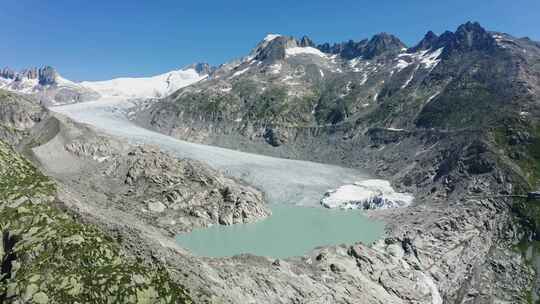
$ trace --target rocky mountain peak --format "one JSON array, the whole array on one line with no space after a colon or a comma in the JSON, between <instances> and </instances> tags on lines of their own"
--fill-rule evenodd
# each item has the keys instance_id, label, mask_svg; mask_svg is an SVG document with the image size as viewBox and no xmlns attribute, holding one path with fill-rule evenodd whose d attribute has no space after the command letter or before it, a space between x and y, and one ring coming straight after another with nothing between
<instances>
[{"instance_id":1,"label":"rocky mountain peak","mask_svg":"<svg viewBox=\"0 0 540 304\"><path fill-rule=\"evenodd\" d=\"M431 44L433 48L444 48L443 56L446 57L455 52L460 53L471 51L490 51L496 48L496 40L477 22L467 22L467 23L460 25L455 32L445 31L438 39Z\"/></svg>"},{"instance_id":2,"label":"rocky mountain peak","mask_svg":"<svg viewBox=\"0 0 540 304\"><path fill-rule=\"evenodd\" d=\"M397 53L407 46L396 37L387 33L382 33L375 35L369 40L365 39L357 42L353 40L348 41L331 45L328 42L317 46L318 49L326 53L337 54L346 59L351 59L359 57L362 57L366 59L371 59L377 56L388 53Z\"/></svg>"},{"instance_id":3,"label":"rocky mountain peak","mask_svg":"<svg viewBox=\"0 0 540 304\"><path fill-rule=\"evenodd\" d=\"M23 81L24 79L28 79L32 80L37 79L40 85L51 85L56 84L56 80L58 76L58 74L54 68L49 66L45 66L40 68L35 67L22 70L21 72L16 72L9 68L5 68L0 71L0 77L13 80L17 82Z\"/></svg>"},{"instance_id":4,"label":"rocky mountain peak","mask_svg":"<svg viewBox=\"0 0 540 304\"><path fill-rule=\"evenodd\" d=\"M307 36L303 36L300 41L299 44L301 47L314 47L315 45L313 41Z\"/></svg>"},{"instance_id":5,"label":"rocky mountain peak","mask_svg":"<svg viewBox=\"0 0 540 304\"><path fill-rule=\"evenodd\" d=\"M200 75L208 75L215 71L216 67L209 65L211 64L206 63L202 63L198 62L200 63L195 63L188 66L184 69L193 69Z\"/></svg>"},{"instance_id":6,"label":"rocky mountain peak","mask_svg":"<svg viewBox=\"0 0 540 304\"><path fill-rule=\"evenodd\" d=\"M366 45L363 54L364 58L370 59L388 52L396 53L400 52L404 48L407 46L398 38L390 34L382 32L373 36Z\"/></svg>"},{"instance_id":7,"label":"rocky mountain peak","mask_svg":"<svg viewBox=\"0 0 540 304\"><path fill-rule=\"evenodd\" d=\"M270 63L279 60L285 59L286 54L285 50L288 48L297 47L298 45L297 41L294 37L277 35L268 35L263 41L258 44L257 48L253 52L255 59L266 63Z\"/></svg>"},{"instance_id":8,"label":"rocky mountain peak","mask_svg":"<svg viewBox=\"0 0 540 304\"><path fill-rule=\"evenodd\" d=\"M425 35L423 39L415 46L409 49L409 51L414 52L421 50L426 50L432 48L437 42L439 38L438 34L437 36L433 31L428 31Z\"/></svg>"},{"instance_id":9,"label":"rocky mountain peak","mask_svg":"<svg viewBox=\"0 0 540 304\"><path fill-rule=\"evenodd\" d=\"M438 36L430 30L417 45L409 49L409 52L414 52L422 50L435 49L444 48L443 57L447 57L456 52L461 53L475 50L484 51L488 51L493 50L496 46L496 40L477 22L467 22L467 23L460 25L455 32L447 31Z\"/></svg>"},{"instance_id":10,"label":"rocky mountain peak","mask_svg":"<svg viewBox=\"0 0 540 304\"><path fill-rule=\"evenodd\" d=\"M51 85L56 84L56 81L58 74L54 68L49 66L41 67L38 71L38 75L39 84L42 85Z\"/></svg>"},{"instance_id":11,"label":"rocky mountain peak","mask_svg":"<svg viewBox=\"0 0 540 304\"><path fill-rule=\"evenodd\" d=\"M495 41L491 35L477 22L467 22L466 24L460 25L455 33L456 39L460 47L467 49L485 49L491 47L495 45Z\"/></svg>"},{"instance_id":12,"label":"rocky mountain peak","mask_svg":"<svg viewBox=\"0 0 540 304\"><path fill-rule=\"evenodd\" d=\"M7 67L6 67L0 70L0 77L7 79L15 79L17 73L11 69Z\"/></svg>"},{"instance_id":13,"label":"rocky mountain peak","mask_svg":"<svg viewBox=\"0 0 540 304\"><path fill-rule=\"evenodd\" d=\"M317 46L317 48L323 52L333 54L338 54L342 57L346 59L352 59L363 55L363 51L369 40L365 39L357 42L353 40L348 40L348 41L331 45L329 43L325 43Z\"/></svg>"}]
</instances>

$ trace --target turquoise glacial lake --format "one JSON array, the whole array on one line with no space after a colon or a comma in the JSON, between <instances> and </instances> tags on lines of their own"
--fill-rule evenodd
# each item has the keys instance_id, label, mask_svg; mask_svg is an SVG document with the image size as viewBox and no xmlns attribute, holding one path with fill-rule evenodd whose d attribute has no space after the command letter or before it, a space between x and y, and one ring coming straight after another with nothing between
<instances>
[{"instance_id":1,"label":"turquoise glacial lake","mask_svg":"<svg viewBox=\"0 0 540 304\"><path fill-rule=\"evenodd\" d=\"M177 241L182 247L190 249L196 255L212 257L225 257L245 253L278 258L304 255L318 246L345 244L352 244L359 241L369 244L383 236L385 226L380 222L370 220L358 210L334 210L318 207L308 207L275 204L271 206L273 215L268 218L256 223L227 226L217 225L207 228L197 229L189 233L177 236Z\"/></svg>"}]
</instances>

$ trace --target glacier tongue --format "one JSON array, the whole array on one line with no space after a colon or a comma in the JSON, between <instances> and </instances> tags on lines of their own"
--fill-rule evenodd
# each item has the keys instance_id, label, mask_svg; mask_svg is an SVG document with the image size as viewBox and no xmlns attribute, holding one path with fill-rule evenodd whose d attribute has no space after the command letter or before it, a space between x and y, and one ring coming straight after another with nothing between
<instances>
[{"instance_id":1,"label":"glacier tongue","mask_svg":"<svg viewBox=\"0 0 540 304\"><path fill-rule=\"evenodd\" d=\"M223 171L226 175L239 178L265 191L267 200L271 203L282 203L306 206L317 206L320 199L327 189L369 178L364 171L311 162L277 158L187 142L183 141L136 126L126 118L125 114L133 104L120 98L107 98L97 101L54 107L50 110L66 115L79 122L90 124L110 134L128 139L131 143L157 145L162 149L180 158L187 158L206 162L214 168Z\"/></svg>"},{"instance_id":2,"label":"glacier tongue","mask_svg":"<svg viewBox=\"0 0 540 304\"><path fill-rule=\"evenodd\" d=\"M327 191L321 200L321 204L328 208L357 209L383 209L403 207L411 204L413 200L413 196L409 194L395 192L388 181L376 179L369 179L352 184L344 185L336 189Z\"/></svg>"}]
</instances>

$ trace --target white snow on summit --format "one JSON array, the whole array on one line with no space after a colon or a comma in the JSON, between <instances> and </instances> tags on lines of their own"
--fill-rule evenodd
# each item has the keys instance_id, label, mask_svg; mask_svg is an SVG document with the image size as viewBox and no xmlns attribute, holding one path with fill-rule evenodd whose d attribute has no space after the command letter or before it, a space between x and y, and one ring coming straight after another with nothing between
<instances>
[{"instance_id":1,"label":"white snow on summit","mask_svg":"<svg viewBox=\"0 0 540 304\"><path fill-rule=\"evenodd\" d=\"M293 56L306 54L311 55L316 55L322 57L328 57L323 53L317 49L312 47L293 47L291 48L287 48L286 51L286 56Z\"/></svg>"},{"instance_id":2,"label":"white snow on summit","mask_svg":"<svg viewBox=\"0 0 540 304\"><path fill-rule=\"evenodd\" d=\"M264 41L269 42L281 36L282 35L276 34L268 34L264 39Z\"/></svg>"},{"instance_id":3,"label":"white snow on summit","mask_svg":"<svg viewBox=\"0 0 540 304\"><path fill-rule=\"evenodd\" d=\"M123 97L128 99L141 98L157 98L166 96L183 87L190 85L207 77L207 75L199 75L195 69L189 69L172 71L167 73L151 77L127 78L120 78L104 81L98 81L94 82L86 81L79 83L83 86L91 89L97 92L104 97Z\"/></svg>"}]
</instances>

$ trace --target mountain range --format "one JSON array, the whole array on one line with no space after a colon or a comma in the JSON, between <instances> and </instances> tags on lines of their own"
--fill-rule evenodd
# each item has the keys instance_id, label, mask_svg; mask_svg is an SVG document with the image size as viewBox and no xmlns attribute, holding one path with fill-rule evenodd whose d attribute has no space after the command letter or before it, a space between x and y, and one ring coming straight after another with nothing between
<instances>
[{"instance_id":1,"label":"mountain range","mask_svg":"<svg viewBox=\"0 0 540 304\"><path fill-rule=\"evenodd\" d=\"M408 48L396 37L383 33L359 42L352 41L331 45L327 43L315 47L311 39L304 37L299 40L289 36L269 35L244 59L220 66L207 78L172 94L138 116L141 123L166 132L185 129L186 125L196 125L189 132L197 132L198 125L203 129L211 124L216 131L232 128L238 134L254 128L270 134L283 133L277 137L261 135L274 145L288 137L285 128L328 128L346 125L355 130L376 127L411 130L416 128L471 129L497 125L502 121L525 119L534 124L539 113L537 101L540 84L539 69L540 48L538 43L526 38L516 38L504 33L488 32L477 23L470 22L460 26L455 32L445 32L439 36L430 31L417 45ZM176 132L179 137L190 137Z\"/></svg>"},{"instance_id":2,"label":"mountain range","mask_svg":"<svg viewBox=\"0 0 540 304\"><path fill-rule=\"evenodd\" d=\"M208 64L198 63L181 69L150 77L126 77L103 81L85 81L77 83L63 78L54 68L49 66L27 69L20 72L16 72L8 68L0 69L0 89L6 90L35 97L44 105L59 105L109 98L136 99L144 99L164 97L183 87L205 78L213 70Z\"/></svg>"},{"instance_id":3,"label":"mountain range","mask_svg":"<svg viewBox=\"0 0 540 304\"><path fill-rule=\"evenodd\" d=\"M15 72L6 68L0 72L0 225L4 230L0 250L0 301L46 303L50 299L103 300L110 295L123 302L218 303L531 303L540 299L540 270L537 265L540 245L540 207L533 199L540 184L540 42L487 30L474 21L438 35L429 30L418 44L409 47L392 34L380 33L366 40L316 44L312 38L269 34L243 56L216 67L201 63L153 77L116 79L96 82L71 82L50 67ZM261 191L193 160L180 160L156 147L138 146L49 110L45 107L86 101L96 102L78 105L82 114L98 116L113 110L109 125L147 128L182 140L279 157L318 162L363 170L387 182L389 187L415 198L409 206L366 213L385 222L385 237L371 245L360 243L320 247L301 257L276 259L245 254L228 258L200 258L171 245L170 234L208 226L253 222L271 215ZM131 106L126 120L115 111L123 102ZM288 185L274 176L267 177L276 183L275 192ZM210 156L226 162L226 149ZM298 187L310 188L312 181L297 180ZM267 167L253 161L251 170ZM102 112L90 113L97 103ZM250 170L240 174L248 179Z\"/></svg>"}]
</instances>

